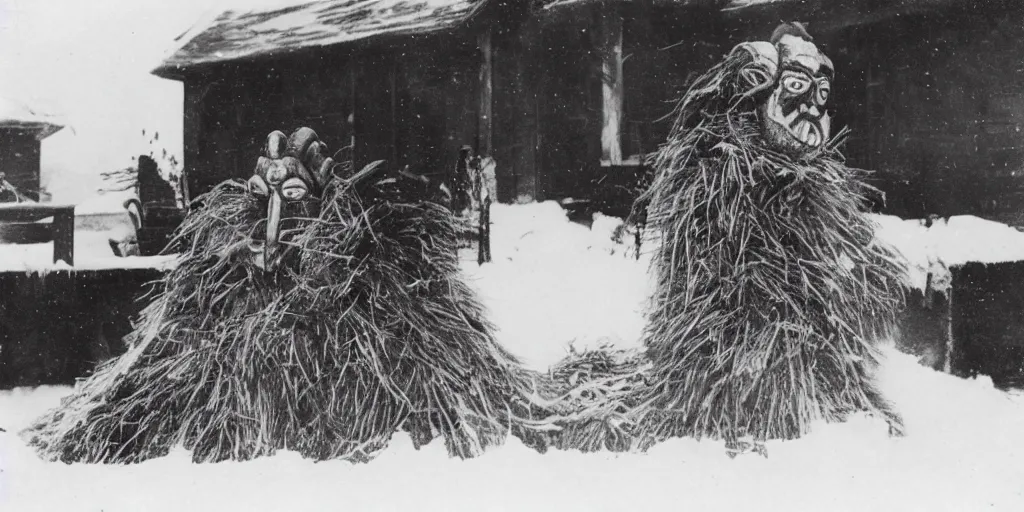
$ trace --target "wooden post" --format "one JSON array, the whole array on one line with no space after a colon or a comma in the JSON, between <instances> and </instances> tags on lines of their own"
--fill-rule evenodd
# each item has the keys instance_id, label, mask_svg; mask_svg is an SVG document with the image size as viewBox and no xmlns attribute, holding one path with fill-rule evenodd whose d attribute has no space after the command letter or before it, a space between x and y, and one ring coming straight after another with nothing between
<instances>
[{"instance_id":1,"label":"wooden post","mask_svg":"<svg viewBox=\"0 0 1024 512\"><path fill-rule=\"evenodd\" d=\"M350 132L350 153L352 160L352 172L356 171L355 167L356 141L357 143L356 128L356 69L358 65L355 50L350 55L348 64L349 68L349 86L350 90L349 99L349 116L347 120L349 124Z\"/></svg>"},{"instance_id":2,"label":"wooden post","mask_svg":"<svg viewBox=\"0 0 1024 512\"><path fill-rule=\"evenodd\" d=\"M602 146L602 165L618 165L622 164L621 129L623 117L623 100L624 92L622 70L622 16L616 11L607 8L601 15L602 86L602 116L603 122L601 138Z\"/></svg>"},{"instance_id":3,"label":"wooden post","mask_svg":"<svg viewBox=\"0 0 1024 512\"><path fill-rule=\"evenodd\" d=\"M490 221L491 199L489 195L481 201L479 214L478 229L478 266L492 261L491 255L490 232Z\"/></svg>"},{"instance_id":4,"label":"wooden post","mask_svg":"<svg viewBox=\"0 0 1024 512\"><path fill-rule=\"evenodd\" d=\"M478 46L481 53L479 80L480 101L478 120L478 144L477 157L484 158L492 156L493 146L493 64L492 29L488 26L478 35ZM480 206L478 222L478 265L491 261L490 248L490 214L491 198L489 193ZM480 188L486 186L483 182L483 177L478 175Z\"/></svg>"},{"instance_id":5,"label":"wooden post","mask_svg":"<svg viewBox=\"0 0 1024 512\"><path fill-rule=\"evenodd\" d=\"M958 355L956 349L957 348L956 337L953 328L953 319L954 311L953 307L954 295L954 288L952 282L946 292L947 305L946 316L947 326L945 344L946 351L943 366L944 373L952 374L954 369L958 366L955 360Z\"/></svg>"},{"instance_id":6,"label":"wooden post","mask_svg":"<svg viewBox=\"0 0 1024 512\"><path fill-rule=\"evenodd\" d=\"M74 223L75 218L74 207L64 207L56 211L53 218L52 227L53 245L54 243L53 256L53 261L55 264L58 260L62 260L70 266L74 265Z\"/></svg>"},{"instance_id":7,"label":"wooden post","mask_svg":"<svg viewBox=\"0 0 1024 512\"><path fill-rule=\"evenodd\" d=\"M195 185L201 171L200 167L202 131L203 98L211 85L198 83L197 78L187 77L184 82L184 115L183 132L184 159L181 176L183 200L187 208L194 198L191 190L199 190Z\"/></svg>"},{"instance_id":8,"label":"wooden post","mask_svg":"<svg viewBox=\"0 0 1024 512\"><path fill-rule=\"evenodd\" d=\"M481 157L491 156L493 140L493 105L492 101L493 93L493 59L491 39L491 28L487 27L478 37L478 46L481 53L479 80L480 100L478 122L478 142L477 155Z\"/></svg>"}]
</instances>

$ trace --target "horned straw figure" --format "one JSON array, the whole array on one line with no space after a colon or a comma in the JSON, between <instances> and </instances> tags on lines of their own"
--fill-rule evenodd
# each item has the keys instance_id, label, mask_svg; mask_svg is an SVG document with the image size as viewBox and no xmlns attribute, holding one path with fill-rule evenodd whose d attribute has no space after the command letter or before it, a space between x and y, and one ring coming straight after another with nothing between
<instances>
[{"instance_id":1,"label":"horned straw figure","mask_svg":"<svg viewBox=\"0 0 1024 512\"><path fill-rule=\"evenodd\" d=\"M800 24L784 24L776 30L770 41L740 43L716 66L694 81L677 106L674 125L666 141L652 157L655 179L637 204L646 205L648 227L660 235L651 266L657 283L648 313L643 354L591 352L572 356L555 369L556 376L586 382L567 387L566 414L551 419L563 427L553 443L570 449L643 449L666 437L685 436L723 438L729 446L761 448L760 440L800 437L815 420L839 421L858 410L885 417L893 434L902 432L901 419L891 409L872 380L878 357L876 342L889 334L902 301L903 262L896 252L874 240L874 225L862 208L869 189L859 171L846 166L838 149L844 134L832 135L827 109L834 68Z\"/></svg>"},{"instance_id":2,"label":"horned straw figure","mask_svg":"<svg viewBox=\"0 0 1024 512\"><path fill-rule=\"evenodd\" d=\"M471 457L503 441L530 410L531 378L496 342L479 299L461 278L456 253L458 222L448 209L423 194L424 188L376 164L343 175L313 131L303 127L289 137L274 131L248 182L227 181L206 194L185 220L177 236L185 251L127 339L129 350L78 385L71 395L22 433L44 458L69 462L137 462L166 454L179 445L190 451L196 462L254 458L286 448L313 459L369 460L399 430L409 431L417 445L440 436L453 456Z\"/></svg>"}]
</instances>

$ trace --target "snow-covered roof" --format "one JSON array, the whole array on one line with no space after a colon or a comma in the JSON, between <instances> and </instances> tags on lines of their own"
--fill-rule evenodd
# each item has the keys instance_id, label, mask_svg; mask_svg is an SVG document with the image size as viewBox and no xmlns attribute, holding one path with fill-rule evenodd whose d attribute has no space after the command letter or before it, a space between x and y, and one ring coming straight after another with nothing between
<instances>
[{"instance_id":1,"label":"snow-covered roof","mask_svg":"<svg viewBox=\"0 0 1024 512\"><path fill-rule=\"evenodd\" d=\"M763 5L770 3L792 2L801 0L729 0L723 4L722 0L653 0L654 3L665 4L690 5L720 8L723 10L730 10L741 9L746 7ZM605 0L541 0L544 9L554 9L587 3L597 3ZM628 2L636 0L618 0L621 2Z\"/></svg>"},{"instance_id":2,"label":"snow-covered roof","mask_svg":"<svg viewBox=\"0 0 1024 512\"><path fill-rule=\"evenodd\" d=\"M877 2L873 0L845 0L841 2L833 0L647 0L657 4L670 4L700 6L719 9L724 12L741 11L750 8L762 8L783 7L789 10L799 8L801 17L813 12L821 15L853 19L864 18L870 13L875 14L882 12L894 14L901 11L910 11L954 2L956 0L902 0L891 2ZM617 1L621 3L635 2L638 0L539 0L544 9L553 9L590 3L596 3L608 1ZM787 11L787 15L794 14Z\"/></svg>"},{"instance_id":3,"label":"snow-covered roof","mask_svg":"<svg viewBox=\"0 0 1024 512\"><path fill-rule=\"evenodd\" d=\"M493 0L274 0L270 5L222 11L213 9L190 29L176 38L168 57L152 73L165 78L181 79L186 70L199 66L288 53L303 49L347 43L382 36L423 34L453 29L465 23ZM774 5L797 5L811 11L820 11L831 4L824 0L652 0L657 3L682 5L705 6L727 12ZM954 0L904 0L896 5L905 7L878 7L865 0L852 0L840 10L845 14L916 7L952 2ZM548 10L609 0L536 0L541 9ZM618 0L624 3L637 0Z\"/></svg>"},{"instance_id":4,"label":"snow-covered roof","mask_svg":"<svg viewBox=\"0 0 1024 512\"><path fill-rule=\"evenodd\" d=\"M0 128L16 128L34 133L38 140L42 140L63 128L57 117L40 112L14 100L0 97Z\"/></svg>"},{"instance_id":5,"label":"snow-covered roof","mask_svg":"<svg viewBox=\"0 0 1024 512\"><path fill-rule=\"evenodd\" d=\"M489 0L321 0L270 9L228 10L178 37L180 45L153 73L168 78L177 78L186 69L198 65L237 60L355 41L385 35L420 34L452 29L471 18Z\"/></svg>"}]
</instances>

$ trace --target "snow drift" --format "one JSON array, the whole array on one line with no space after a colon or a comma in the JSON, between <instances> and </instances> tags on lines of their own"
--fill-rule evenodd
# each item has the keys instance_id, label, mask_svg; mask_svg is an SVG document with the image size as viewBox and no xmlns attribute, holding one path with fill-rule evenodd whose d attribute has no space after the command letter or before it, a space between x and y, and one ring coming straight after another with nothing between
<instances>
[{"instance_id":1,"label":"snow drift","mask_svg":"<svg viewBox=\"0 0 1024 512\"><path fill-rule=\"evenodd\" d=\"M988 378L964 380L919 366L913 357L885 347L879 384L905 420L906 438L892 439L883 421L858 414L844 424L815 424L810 434L799 440L767 442L768 458L746 454L730 460L721 442L672 439L641 455L552 451L541 455L513 440L470 461L452 460L439 440L417 451L408 437L400 434L373 464L356 466L342 461L314 463L288 452L246 463L191 464L190 454L179 450L166 457L131 466L68 465L41 462L15 433L70 392L66 387L50 387L0 392L0 464L0 510L18 512L41 510L102 510L110 512L345 510L456 510L607 511L664 509L707 510L865 511L1015 511L1024 509L1024 436L1024 396L996 390ZM477 268L474 252L463 260L499 328L499 342L534 367L542 370L564 356L570 343L595 347L607 341L620 348L636 347L643 324L642 307L646 294L646 261L637 261L626 246L610 242L612 219L598 219L593 230L568 221L556 204L546 203L522 206L494 206L494 263Z\"/></svg>"}]
</instances>

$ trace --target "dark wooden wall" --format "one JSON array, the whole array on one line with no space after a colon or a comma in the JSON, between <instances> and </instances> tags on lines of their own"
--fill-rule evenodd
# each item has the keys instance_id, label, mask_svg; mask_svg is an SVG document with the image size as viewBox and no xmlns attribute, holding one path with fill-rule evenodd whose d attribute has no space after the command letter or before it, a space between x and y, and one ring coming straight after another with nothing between
<instances>
[{"instance_id":1,"label":"dark wooden wall","mask_svg":"<svg viewBox=\"0 0 1024 512\"><path fill-rule=\"evenodd\" d=\"M586 195L585 190L600 162L602 152L601 141L602 112L601 52L598 46L598 22L599 10L592 8L575 9L572 15L544 21L541 34L542 49L537 56L540 80L539 103L539 125L541 144L539 166L547 187L548 197L556 199Z\"/></svg>"},{"instance_id":2,"label":"dark wooden wall","mask_svg":"<svg viewBox=\"0 0 1024 512\"><path fill-rule=\"evenodd\" d=\"M95 271L53 272L43 275L20 272L0 272L0 389L15 387L74 383L75 379L90 374L96 364L125 351L121 338L131 331L131 321L148 302L138 300L152 289L147 284L162 278L162 272L155 269L118 269Z\"/></svg>"},{"instance_id":3,"label":"dark wooden wall","mask_svg":"<svg viewBox=\"0 0 1024 512\"><path fill-rule=\"evenodd\" d=\"M14 129L0 129L0 172L6 173L6 180L32 199L38 200L40 184L40 148L41 144L32 133Z\"/></svg>"},{"instance_id":4,"label":"dark wooden wall","mask_svg":"<svg viewBox=\"0 0 1024 512\"><path fill-rule=\"evenodd\" d=\"M850 126L853 135L845 151L851 165L876 171L875 182L888 193L885 212L910 218L971 214L1016 225L1024 225L1024 67L1020 56L1024 54L1024 4L960 2L949 8L922 14L914 14L819 35L819 43L837 64L837 79L832 92L835 127Z\"/></svg>"},{"instance_id":5,"label":"dark wooden wall","mask_svg":"<svg viewBox=\"0 0 1024 512\"><path fill-rule=\"evenodd\" d=\"M477 113L479 108L477 97L479 56L474 41L467 37L437 37L411 41L397 51L396 95L393 111L397 166L409 165L412 171L434 177L447 176L455 166L459 148L463 146L475 146L477 139Z\"/></svg>"},{"instance_id":6,"label":"dark wooden wall","mask_svg":"<svg viewBox=\"0 0 1024 512\"><path fill-rule=\"evenodd\" d=\"M542 25L542 50L536 57L540 72L540 174L547 185L548 198L600 198L622 196L604 188L622 186L636 174L631 164L611 167L601 166L602 92L602 60L605 52L600 31L605 16L622 16L623 116L620 131L623 158L635 162L640 161L665 140L671 123L670 113L691 79L713 65L728 49L721 16L709 9L656 6L646 1L611 6L592 3L546 16ZM615 204L602 207L616 211L629 210L623 205Z\"/></svg>"},{"instance_id":7,"label":"dark wooden wall","mask_svg":"<svg viewBox=\"0 0 1024 512\"><path fill-rule=\"evenodd\" d=\"M623 128L623 151L624 155L647 154L655 150L666 138L673 120L669 115L692 80L712 67L726 54L735 42L726 37L719 13L706 9L665 7L641 3L628 11L624 24L624 60L626 122Z\"/></svg>"},{"instance_id":8,"label":"dark wooden wall","mask_svg":"<svg viewBox=\"0 0 1024 512\"><path fill-rule=\"evenodd\" d=\"M332 151L352 146L357 167L379 159L399 168L408 165L412 171L430 175L442 174L454 166L459 146L476 144L476 98L478 55L474 42L464 37L415 37L396 43L338 50L330 49L238 64L205 71L185 79L185 153L190 192L194 198L227 178L247 178L271 130L289 131L305 125L314 128Z\"/></svg>"},{"instance_id":9,"label":"dark wooden wall","mask_svg":"<svg viewBox=\"0 0 1024 512\"><path fill-rule=\"evenodd\" d=\"M503 202L589 197L615 168L600 167L602 114L600 29L603 15L613 6L623 19L624 119L620 131L625 158L654 151L668 132L672 107L693 77L711 67L737 42L768 38L778 21L767 17L736 21L710 9L632 2L617 4L588 3L558 13L536 12L527 17L513 7L465 30L429 36L406 37L337 49L310 51L205 71L186 79L186 161L194 195L227 177L246 177L268 131L312 125L333 149L355 142L357 165L380 159L427 174L447 173L461 145L480 146L480 55L476 38L483 29L492 31L492 152L498 162L498 199ZM889 196L883 211L906 217L971 214L1024 225L1024 69L1019 58L1024 52L1024 6L1008 3L983 9L965 1L956 8L896 17L811 33L838 68L831 101L835 130L847 125L853 132L845 149L850 165L878 171L873 181Z\"/></svg>"},{"instance_id":10,"label":"dark wooden wall","mask_svg":"<svg viewBox=\"0 0 1024 512\"><path fill-rule=\"evenodd\" d=\"M304 125L315 127L318 133L335 150L350 144L352 104L350 100L352 79L348 76L347 69L334 59L304 57L272 60L255 64L237 64L209 70L202 74L190 77L185 81L185 142L186 172L190 192L193 198L229 178L245 178L251 173L268 134L274 130L290 131Z\"/></svg>"},{"instance_id":11,"label":"dark wooden wall","mask_svg":"<svg viewBox=\"0 0 1024 512\"><path fill-rule=\"evenodd\" d=\"M506 203L520 201L542 200L547 198L549 183L541 171L543 161L540 148L552 142L542 136L543 123L540 115L543 66L540 60L547 50L542 45L541 27L535 18L518 24L496 24L492 37L493 59L493 155L497 164L496 172L498 201Z\"/></svg>"},{"instance_id":12,"label":"dark wooden wall","mask_svg":"<svg viewBox=\"0 0 1024 512\"><path fill-rule=\"evenodd\" d=\"M586 196L608 170L600 167L602 118L600 24L605 7L591 3L555 16L544 14L527 15L524 5L508 4L489 21L455 33L400 38L342 49L309 51L206 70L186 78L185 148L189 187L193 197L227 178L242 178L249 174L265 135L272 129L291 129L304 124L315 128L333 149L354 142L358 166L380 158L430 176L449 172L461 145L480 147L481 52L476 36L485 30L491 33L492 84L492 154L497 162L498 198L501 203ZM721 55L719 42L710 42L719 29L710 10L660 8L645 3L622 7L624 19L625 120L621 131L626 156L650 152L663 138L669 124L663 120L687 79Z\"/></svg>"},{"instance_id":13,"label":"dark wooden wall","mask_svg":"<svg viewBox=\"0 0 1024 512\"><path fill-rule=\"evenodd\" d=\"M954 373L961 376L987 375L991 377L996 386L1024 388L1024 289L1019 286L1018 278L1024 279L1024 261L995 264L971 263L953 269L953 290L950 300L951 334L956 342L951 359Z\"/></svg>"}]
</instances>

